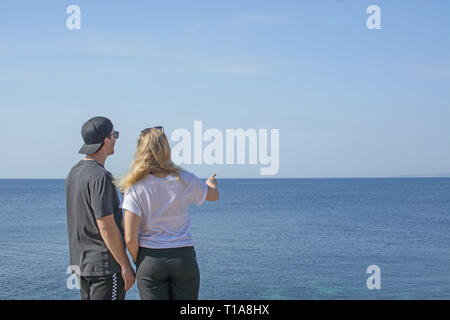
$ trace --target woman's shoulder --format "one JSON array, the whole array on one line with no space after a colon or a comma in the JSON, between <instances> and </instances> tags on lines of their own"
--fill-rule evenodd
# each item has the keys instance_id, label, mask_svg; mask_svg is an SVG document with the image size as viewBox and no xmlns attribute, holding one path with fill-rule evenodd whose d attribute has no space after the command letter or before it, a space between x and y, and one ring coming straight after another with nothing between
<instances>
[{"instance_id":1,"label":"woman's shoulder","mask_svg":"<svg viewBox=\"0 0 450 320\"><path fill-rule=\"evenodd\" d=\"M132 185L130 187L128 190L129 193L140 193L144 192L149 189L149 183L152 178L151 175L148 175L136 182Z\"/></svg>"},{"instance_id":2,"label":"woman's shoulder","mask_svg":"<svg viewBox=\"0 0 450 320\"><path fill-rule=\"evenodd\" d=\"M184 170L179 172L180 176L181 179L188 180L185 182L191 182L193 180L198 179L198 178L194 173L187 171Z\"/></svg>"}]
</instances>

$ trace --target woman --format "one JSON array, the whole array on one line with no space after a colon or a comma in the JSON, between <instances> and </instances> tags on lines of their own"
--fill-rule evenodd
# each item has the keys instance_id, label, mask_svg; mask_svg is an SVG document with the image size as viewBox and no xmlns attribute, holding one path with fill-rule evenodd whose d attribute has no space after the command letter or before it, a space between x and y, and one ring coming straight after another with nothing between
<instances>
[{"instance_id":1,"label":"woman","mask_svg":"<svg viewBox=\"0 0 450 320\"><path fill-rule=\"evenodd\" d=\"M125 194L121 207L125 210L124 217L124 236L126 245L137 267L136 277L140 298L146 300L169 299L198 300L200 277L192 237L189 232L190 220L188 213L188 207L192 202L200 206L205 200L216 201L219 197L215 174L203 182L193 174L183 170L172 162L170 147L162 127L154 127L143 130L138 139L136 152L130 170L119 183L119 189Z\"/></svg>"}]
</instances>

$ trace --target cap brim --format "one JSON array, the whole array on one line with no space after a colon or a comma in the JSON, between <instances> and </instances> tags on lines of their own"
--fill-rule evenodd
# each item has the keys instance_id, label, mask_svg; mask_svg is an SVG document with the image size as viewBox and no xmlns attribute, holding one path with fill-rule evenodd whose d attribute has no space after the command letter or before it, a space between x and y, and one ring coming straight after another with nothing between
<instances>
[{"instance_id":1,"label":"cap brim","mask_svg":"<svg viewBox=\"0 0 450 320\"><path fill-rule=\"evenodd\" d=\"M102 145L102 143L97 143L99 144L84 144L80 150L79 151L80 154L88 154L86 155L92 154L98 151Z\"/></svg>"}]
</instances>

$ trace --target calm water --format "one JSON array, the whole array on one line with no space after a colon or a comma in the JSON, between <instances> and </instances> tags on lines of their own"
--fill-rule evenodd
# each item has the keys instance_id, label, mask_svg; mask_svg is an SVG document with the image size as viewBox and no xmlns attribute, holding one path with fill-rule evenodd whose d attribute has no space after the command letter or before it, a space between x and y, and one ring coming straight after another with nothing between
<instances>
[{"instance_id":1,"label":"calm water","mask_svg":"<svg viewBox=\"0 0 450 320\"><path fill-rule=\"evenodd\" d=\"M216 203L207 203L200 207L191 206L192 225L191 230L194 237L201 274L200 299L450 299L450 178L409 178L405 179L336 179L220 180L221 200ZM0 180L0 286L0 299L79 299L79 290L68 290L66 285L68 261L64 184L64 180ZM368 290L366 268L375 264L381 268L381 290ZM136 284L127 295L127 299L139 299Z\"/></svg>"}]
</instances>

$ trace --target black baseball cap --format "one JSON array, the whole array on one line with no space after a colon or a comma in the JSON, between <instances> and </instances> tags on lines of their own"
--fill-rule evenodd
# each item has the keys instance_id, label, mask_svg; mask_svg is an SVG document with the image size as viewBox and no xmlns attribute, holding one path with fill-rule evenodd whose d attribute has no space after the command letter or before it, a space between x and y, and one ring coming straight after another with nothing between
<instances>
[{"instance_id":1,"label":"black baseball cap","mask_svg":"<svg viewBox=\"0 0 450 320\"><path fill-rule=\"evenodd\" d=\"M112 122L108 118L102 117L94 117L84 123L82 127L81 134L85 143L79 151L80 154L92 154L98 151L103 144L105 138L110 136L113 126Z\"/></svg>"}]
</instances>

